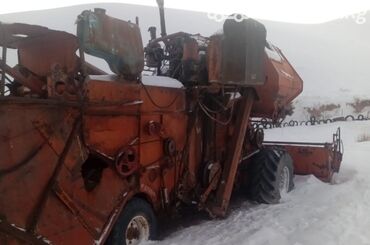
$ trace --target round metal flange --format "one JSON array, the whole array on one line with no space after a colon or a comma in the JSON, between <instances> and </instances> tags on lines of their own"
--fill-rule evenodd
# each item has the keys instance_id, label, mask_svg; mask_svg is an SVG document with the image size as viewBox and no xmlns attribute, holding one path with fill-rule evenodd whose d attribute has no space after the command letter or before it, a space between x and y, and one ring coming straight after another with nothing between
<instances>
[{"instance_id":1,"label":"round metal flange","mask_svg":"<svg viewBox=\"0 0 370 245\"><path fill-rule=\"evenodd\" d=\"M139 244L144 241L148 241L149 239L150 229L148 220L143 216L141 215L137 215L132 218L129 222L127 228L125 232L125 237L126 245L135 245Z\"/></svg>"},{"instance_id":2,"label":"round metal flange","mask_svg":"<svg viewBox=\"0 0 370 245\"><path fill-rule=\"evenodd\" d=\"M153 121L149 121L147 124L147 130L149 135L161 135L163 128L161 123Z\"/></svg>"},{"instance_id":3,"label":"round metal flange","mask_svg":"<svg viewBox=\"0 0 370 245\"><path fill-rule=\"evenodd\" d=\"M176 144L174 140L175 139L169 138L168 138L164 140L164 151L167 156L174 156L176 152Z\"/></svg>"},{"instance_id":4,"label":"round metal flange","mask_svg":"<svg viewBox=\"0 0 370 245\"><path fill-rule=\"evenodd\" d=\"M123 177L127 177L133 174L138 170L140 165L139 165L137 161L137 157L135 149L130 146L125 148L117 155L115 163L115 167L119 175Z\"/></svg>"}]
</instances>

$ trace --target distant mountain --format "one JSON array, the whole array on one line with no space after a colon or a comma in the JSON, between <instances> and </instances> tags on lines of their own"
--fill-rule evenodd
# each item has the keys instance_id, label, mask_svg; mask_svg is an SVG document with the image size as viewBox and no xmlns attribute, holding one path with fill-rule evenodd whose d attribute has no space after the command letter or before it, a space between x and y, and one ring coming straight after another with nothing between
<instances>
[{"instance_id":1,"label":"distant mountain","mask_svg":"<svg viewBox=\"0 0 370 245\"><path fill-rule=\"evenodd\" d=\"M284 53L304 80L304 89L303 96L320 95L329 97L344 96L351 98L357 94L369 94L370 88L370 12L364 16L365 24L356 24L356 16L316 25L294 24L259 20L265 24L268 32L268 39L282 49ZM140 25L145 45L149 38L148 27L153 25L158 27L158 36L160 32L158 10L154 7L123 4L102 4L93 4L39 11L35 11L12 14L0 15L0 22L21 22L42 25L55 29L75 33L75 19L84 9L105 8L108 15L126 20L134 20L137 15L140 20ZM167 32L171 33L179 31L202 34L208 36L222 29L222 23L209 19L206 13L166 9L166 16ZM105 69L108 67L101 60L89 57L90 61Z\"/></svg>"}]
</instances>

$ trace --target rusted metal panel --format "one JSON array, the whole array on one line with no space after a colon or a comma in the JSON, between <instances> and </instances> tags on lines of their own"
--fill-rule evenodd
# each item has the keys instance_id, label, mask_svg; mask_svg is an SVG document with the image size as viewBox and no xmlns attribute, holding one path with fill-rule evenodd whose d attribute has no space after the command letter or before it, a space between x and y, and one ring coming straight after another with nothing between
<instances>
[{"instance_id":1,"label":"rusted metal panel","mask_svg":"<svg viewBox=\"0 0 370 245\"><path fill-rule=\"evenodd\" d=\"M185 183L181 183L185 186L185 189L190 189L195 187L197 183L197 179L199 167L199 165L202 161L202 156L204 151L203 132L202 122L197 114L191 114L189 121L187 126L190 127L189 131L189 135L186 136L190 138L188 143L189 145L188 153L189 157L187 165L187 171L188 171ZM194 125L188 125L192 123Z\"/></svg>"},{"instance_id":2,"label":"rusted metal panel","mask_svg":"<svg viewBox=\"0 0 370 245\"><path fill-rule=\"evenodd\" d=\"M339 127L337 131L333 136L333 142L331 143L287 142L266 142L263 144L270 146L275 146L284 148L290 155L292 157L294 166L294 173L298 175L313 175L319 179L325 182L330 182L332 178L333 174L339 172L340 167L343 155L343 151L342 144L340 128Z\"/></svg>"},{"instance_id":3,"label":"rusted metal panel","mask_svg":"<svg viewBox=\"0 0 370 245\"><path fill-rule=\"evenodd\" d=\"M222 44L222 35L214 35L210 37L210 41L208 46L207 49L207 62L208 78L211 83L214 82L221 81L221 77L222 53L222 48L221 50Z\"/></svg>"},{"instance_id":4,"label":"rusted metal panel","mask_svg":"<svg viewBox=\"0 0 370 245\"><path fill-rule=\"evenodd\" d=\"M79 60L76 54L78 47L77 38L73 35L65 32L55 31L49 31L41 36L37 36L19 43L18 48L19 60L19 64L40 77L44 77L50 75L53 67L59 65L64 72L68 74L75 74L79 68Z\"/></svg>"},{"instance_id":5,"label":"rusted metal panel","mask_svg":"<svg viewBox=\"0 0 370 245\"><path fill-rule=\"evenodd\" d=\"M256 87L256 89L259 99L253 107L253 116L271 118L275 120L279 118L285 118L285 111L290 102L302 92L303 88L303 81L293 67L282 53L280 49L270 44L266 48L264 62L266 73L266 84L262 86Z\"/></svg>"},{"instance_id":6,"label":"rusted metal panel","mask_svg":"<svg viewBox=\"0 0 370 245\"><path fill-rule=\"evenodd\" d=\"M94 13L90 11L85 11L78 17L77 26L77 35L80 41L80 44L86 53L105 59L114 73L126 76L126 78L131 78L135 79L141 72L144 66L144 53L141 36L139 28L136 24L110 17L105 14L105 10L99 9L95 9Z\"/></svg>"},{"instance_id":7,"label":"rusted metal panel","mask_svg":"<svg viewBox=\"0 0 370 245\"><path fill-rule=\"evenodd\" d=\"M141 106L141 113L156 112L162 112L181 113L185 111L186 107L186 101L185 90L181 89L157 86L139 85L142 86L141 93L141 98L143 102L143 106Z\"/></svg>"},{"instance_id":8,"label":"rusted metal panel","mask_svg":"<svg viewBox=\"0 0 370 245\"><path fill-rule=\"evenodd\" d=\"M0 64L2 68L5 73L10 75L11 76L19 83L25 86L31 90L31 91L41 95L44 95L46 91L43 88L45 84L45 83L35 76L31 74L25 75L22 74L19 69L19 66L12 68L6 64L3 60L0 59Z\"/></svg>"},{"instance_id":9,"label":"rusted metal panel","mask_svg":"<svg viewBox=\"0 0 370 245\"><path fill-rule=\"evenodd\" d=\"M259 99L256 102L252 110L252 116L257 117L263 117L275 119L285 116L285 111L289 105L289 103L301 93L303 89L303 81L293 67L282 53L280 49L270 44L269 47L273 50L267 51L268 47L267 46L262 57L263 63L263 75L265 83L255 87ZM212 83L222 81L223 68L223 57L222 46L224 42L224 37L221 35L215 35L210 38L210 42L207 51L207 61L209 81ZM241 73L241 71L238 72L228 69L229 73ZM267 52L274 53L274 58L272 55L268 56ZM227 53L227 57L229 57L229 53Z\"/></svg>"},{"instance_id":10,"label":"rusted metal panel","mask_svg":"<svg viewBox=\"0 0 370 245\"><path fill-rule=\"evenodd\" d=\"M86 107L86 114L84 117L84 135L87 145L96 151L101 152L111 157L115 157L120 149L134 140L139 137L139 107L142 102L140 95L140 88L138 84L115 80L118 77L112 76L113 77L105 76L96 81L92 76L85 84L87 92L87 98L89 103ZM105 80L110 78L113 80L109 82Z\"/></svg>"},{"instance_id":11,"label":"rusted metal panel","mask_svg":"<svg viewBox=\"0 0 370 245\"><path fill-rule=\"evenodd\" d=\"M199 59L199 48L198 44L196 40L192 38L186 38L184 42L182 60L185 61L198 61Z\"/></svg>"},{"instance_id":12,"label":"rusted metal panel","mask_svg":"<svg viewBox=\"0 0 370 245\"><path fill-rule=\"evenodd\" d=\"M101 152L110 157L110 158L114 158L119 152L121 148L128 145L136 139L138 138L139 134L139 117L135 116L116 116L112 117L111 115L98 116L85 116L84 121L84 135L86 142L87 146L96 151Z\"/></svg>"},{"instance_id":13,"label":"rusted metal panel","mask_svg":"<svg viewBox=\"0 0 370 245\"><path fill-rule=\"evenodd\" d=\"M38 238L30 234L25 233L21 228L17 227L14 226L14 224L10 224L5 220L1 220L0 225L0 231L4 232L5 233L0 233L0 240L1 244L8 245L13 245L11 244L18 245L25 244L44 245L48 244L46 238L45 240L41 237ZM17 236L18 240L14 238Z\"/></svg>"},{"instance_id":14,"label":"rusted metal panel","mask_svg":"<svg viewBox=\"0 0 370 245\"><path fill-rule=\"evenodd\" d=\"M25 24L21 23L11 23L13 24L0 23L0 44L1 46L5 46L9 48L17 48L19 43L23 43L22 42L33 38L39 36L43 35L51 31L47 28L42 26Z\"/></svg>"},{"instance_id":15,"label":"rusted metal panel","mask_svg":"<svg viewBox=\"0 0 370 245\"><path fill-rule=\"evenodd\" d=\"M44 204L49 194L46 191L49 185L50 179L58 164L63 154L63 147L71 130L71 121L78 114L76 110L72 108L66 108L39 103L31 104L14 103L11 105L3 103L0 107L1 123L0 132L2 139L0 146L0 151L2 155L0 174L0 191L2 198L0 200L0 212L9 223L14 224L19 228L28 230L31 235L44 209ZM13 101L24 100L24 98L13 99Z\"/></svg>"},{"instance_id":16,"label":"rusted metal panel","mask_svg":"<svg viewBox=\"0 0 370 245\"><path fill-rule=\"evenodd\" d=\"M187 117L184 113L185 107L185 91L180 88L167 88L156 86L149 86L123 80L113 76L97 77L91 76L85 83L89 103L84 118L84 129L85 141L89 148L104 155L113 161L120 153L130 147L134 150L137 168L133 173L129 171L121 174L132 174L141 173L140 190L146 192L156 202L152 204L156 207L161 203L160 192L171 193L176 185L174 178L175 172L179 170L174 167L180 161L179 156L185 145ZM164 143L168 139L174 139L176 156L166 156ZM130 101L137 101L141 103L130 105ZM149 128L152 123L159 129ZM99 115L98 111L106 113ZM111 102L102 107L107 101ZM114 102L118 103L112 106Z\"/></svg>"},{"instance_id":17,"label":"rusted metal panel","mask_svg":"<svg viewBox=\"0 0 370 245\"><path fill-rule=\"evenodd\" d=\"M78 242L86 244L93 244L94 240L91 235L80 223L78 219L75 214L70 211L64 203L60 201L54 192L48 199L48 201L45 206L37 226L37 233L42 234L53 244L76 244L78 240Z\"/></svg>"},{"instance_id":18,"label":"rusted metal panel","mask_svg":"<svg viewBox=\"0 0 370 245\"><path fill-rule=\"evenodd\" d=\"M15 224L20 230L11 234L21 240L23 236L30 241L45 237L54 244L76 244L76 242L87 244L91 244L102 237L106 237L106 229L110 229L113 223L108 223L116 209L121 209L128 197L128 185L125 180L118 176L114 169L108 168L103 172L99 186L92 192L86 191L81 173L81 165L87 156L88 150L83 144L83 140L79 138L79 133L66 141L70 134L72 122L80 112L76 109L41 103L43 101L38 99L39 103L29 104L23 103L1 104L0 111L2 121L0 131L2 138L0 145L0 151L4 157L1 162L0 179L0 208L1 220L5 218L10 224ZM16 99L12 98L13 102L27 99L22 98ZM2 227L0 231L5 232L6 227ZM33 236L33 231L38 235Z\"/></svg>"},{"instance_id":19,"label":"rusted metal panel","mask_svg":"<svg viewBox=\"0 0 370 245\"><path fill-rule=\"evenodd\" d=\"M260 23L252 19L246 19L240 22L236 22L233 18L225 21L223 29L225 30L221 40L215 38L213 39L215 47L209 50L215 53L210 55L212 58L216 56L216 59L220 59L221 65L217 64L214 60L212 62L214 70L209 71L211 76L211 81L220 82L226 84L231 84L243 86L249 86L262 85L265 83L264 68L263 64L264 60L264 46L266 42L266 31L264 26ZM213 76L220 67L220 75ZM220 55L215 49L221 50L222 55Z\"/></svg>"},{"instance_id":20,"label":"rusted metal panel","mask_svg":"<svg viewBox=\"0 0 370 245\"><path fill-rule=\"evenodd\" d=\"M19 63L26 68L39 76L45 76L49 75L53 65L60 64L67 73L75 72L78 67L78 58L75 53L78 47L77 38L73 35L66 32L51 30L45 27L33 25L22 24L18 23L12 24L6 24L0 23L0 45L11 48L17 48L19 53Z\"/></svg>"},{"instance_id":21,"label":"rusted metal panel","mask_svg":"<svg viewBox=\"0 0 370 245\"><path fill-rule=\"evenodd\" d=\"M339 172L334 169L333 154L334 154L329 147L301 146L289 145L285 145L282 147L288 151L293 160L294 166L294 173L298 175L313 175L319 179L325 182L330 182L332 178L334 172Z\"/></svg>"},{"instance_id":22,"label":"rusted metal panel","mask_svg":"<svg viewBox=\"0 0 370 245\"><path fill-rule=\"evenodd\" d=\"M118 175L113 167L109 166L103 168L98 185L88 192L85 186L83 177L81 174L74 176L72 171L65 169L61 172L58 185L53 189L60 202L62 202L78 221L78 225L84 229L89 233L89 237L98 240L102 235L107 222L116 208L121 206L124 202L125 194L129 192L129 184ZM44 216L45 225L48 225L48 217ZM101 165L105 166L105 162L100 162ZM58 236L64 236L62 231ZM45 229L53 230L47 227L46 226Z\"/></svg>"},{"instance_id":23,"label":"rusted metal panel","mask_svg":"<svg viewBox=\"0 0 370 245\"><path fill-rule=\"evenodd\" d=\"M77 39L74 35L64 32L52 30L43 27L16 23L17 24L0 24L0 44L4 47L3 51L8 47L18 49L18 59L19 64L16 67L12 68L5 64L7 57L3 55L2 60L0 60L2 72L7 74L14 78L14 82L22 85L30 89L32 93L37 94L42 97L45 97L47 93L46 88L46 77L51 75L56 67L68 76L70 80L73 80L80 67L79 59L76 54L78 47ZM4 75L1 79L5 79Z\"/></svg>"},{"instance_id":24,"label":"rusted metal panel","mask_svg":"<svg viewBox=\"0 0 370 245\"><path fill-rule=\"evenodd\" d=\"M87 92L86 99L91 106L106 106L113 105L119 102L121 106L127 103L137 101L140 105L140 86L137 82L133 81L128 81L119 77L115 75L104 75L100 76L88 76L85 80L84 86Z\"/></svg>"}]
</instances>

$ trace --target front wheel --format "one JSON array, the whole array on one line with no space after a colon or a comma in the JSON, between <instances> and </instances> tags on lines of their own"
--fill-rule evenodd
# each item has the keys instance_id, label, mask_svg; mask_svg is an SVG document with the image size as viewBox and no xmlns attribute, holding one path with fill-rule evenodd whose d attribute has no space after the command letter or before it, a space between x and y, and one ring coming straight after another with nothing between
<instances>
[{"instance_id":1,"label":"front wheel","mask_svg":"<svg viewBox=\"0 0 370 245\"><path fill-rule=\"evenodd\" d=\"M136 245L149 240L153 240L157 238L157 221L154 213L149 203L142 199L138 198L133 198L127 205L122 212L111 232L111 233L106 243L108 245Z\"/></svg>"},{"instance_id":2,"label":"front wheel","mask_svg":"<svg viewBox=\"0 0 370 245\"><path fill-rule=\"evenodd\" d=\"M248 176L249 182L248 189L251 199L261 203L271 204L278 203L284 194L292 190L294 186L293 179L293 166L292 159L288 153L282 149L272 148L264 148L251 159L250 165L248 168Z\"/></svg>"}]
</instances>

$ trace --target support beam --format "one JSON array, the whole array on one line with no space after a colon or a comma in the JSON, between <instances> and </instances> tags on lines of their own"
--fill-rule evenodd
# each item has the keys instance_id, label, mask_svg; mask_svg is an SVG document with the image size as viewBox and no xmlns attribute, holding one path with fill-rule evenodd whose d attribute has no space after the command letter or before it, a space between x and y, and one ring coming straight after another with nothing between
<instances>
[{"instance_id":1,"label":"support beam","mask_svg":"<svg viewBox=\"0 0 370 245\"><path fill-rule=\"evenodd\" d=\"M3 77L5 80L5 74L8 74L20 83L31 90L31 91L40 95L41 95L46 91L43 91L42 87L44 83L36 77L30 74L27 78L16 69L8 66L3 59L0 59L0 66L2 67L2 71L4 75Z\"/></svg>"},{"instance_id":2,"label":"support beam","mask_svg":"<svg viewBox=\"0 0 370 245\"><path fill-rule=\"evenodd\" d=\"M249 88L245 88L242 92L243 99L242 99L238 113L238 115L233 134L228 151L226 160L223 169L221 180L217 190L216 201L211 204L210 210L214 215L224 217L228 208L235 181L235 179L242 152L242 149L252 107L255 100L255 93L253 89Z\"/></svg>"},{"instance_id":3,"label":"support beam","mask_svg":"<svg viewBox=\"0 0 370 245\"><path fill-rule=\"evenodd\" d=\"M5 94L5 82L6 76L5 67L5 63L7 59L7 48L8 47L4 46L2 48L2 60L5 62L1 64L1 73L0 90L0 95L4 96Z\"/></svg>"}]
</instances>

